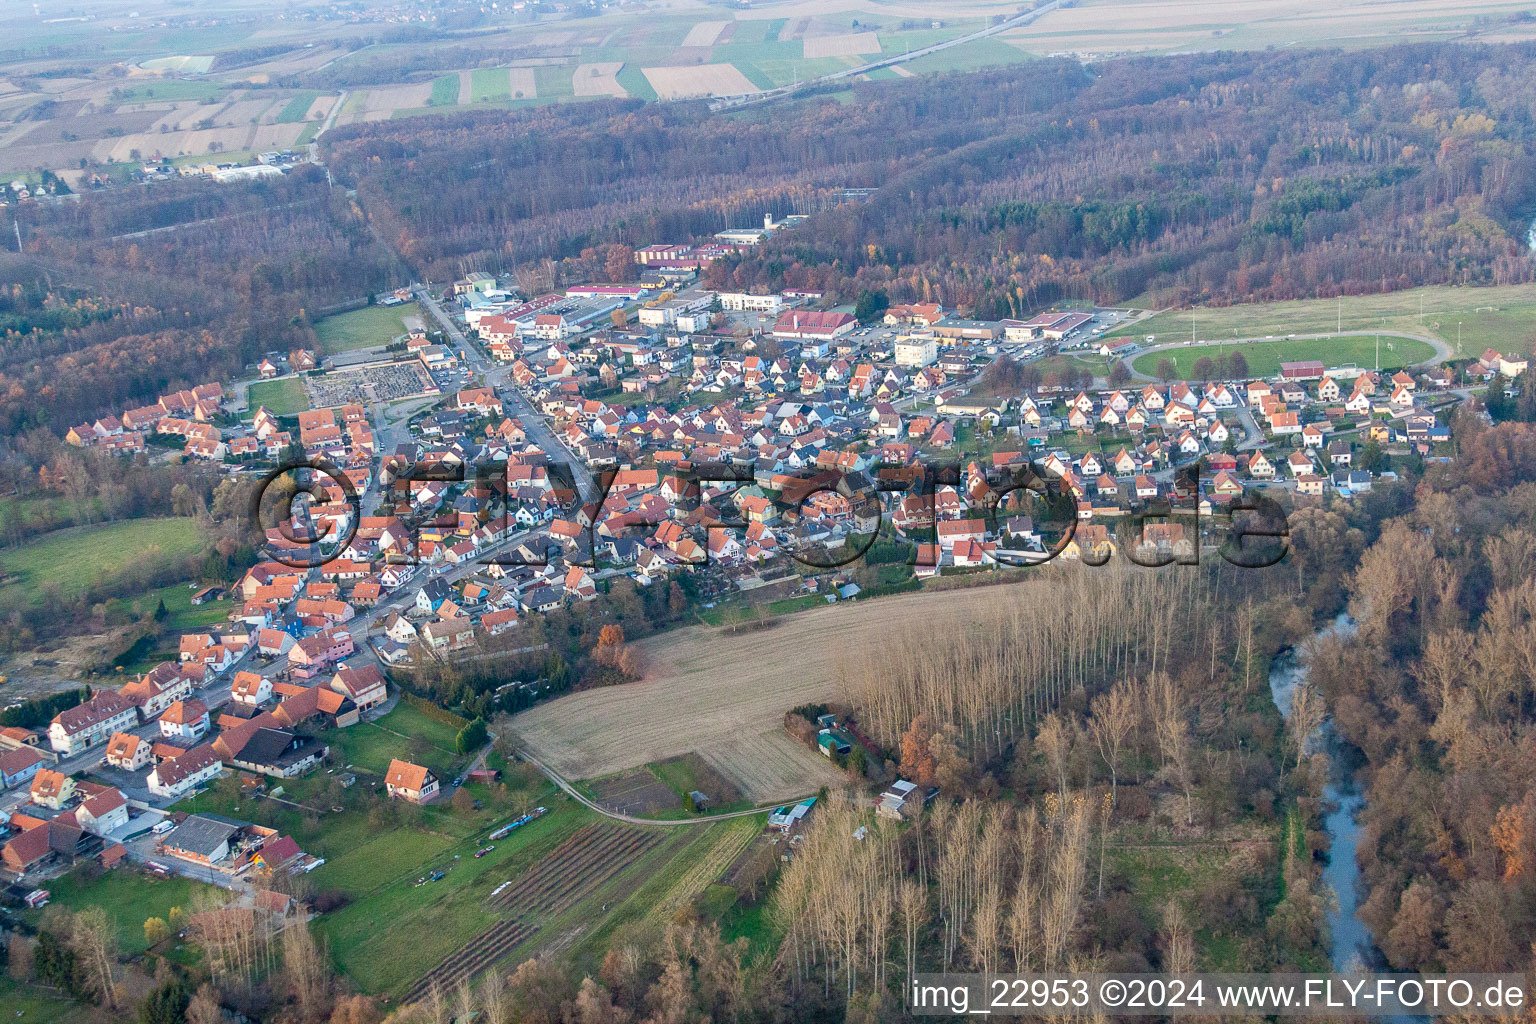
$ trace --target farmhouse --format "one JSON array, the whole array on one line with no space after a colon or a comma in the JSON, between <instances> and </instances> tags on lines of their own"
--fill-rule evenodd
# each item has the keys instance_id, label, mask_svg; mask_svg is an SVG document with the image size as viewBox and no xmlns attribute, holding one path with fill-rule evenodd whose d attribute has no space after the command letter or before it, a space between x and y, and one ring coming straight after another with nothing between
<instances>
[{"instance_id":1,"label":"farmhouse","mask_svg":"<svg viewBox=\"0 0 1536 1024\"><path fill-rule=\"evenodd\" d=\"M361 713L382 704L387 700L387 690L384 676L376 666L368 665L356 669L343 666L330 680L330 689L350 698Z\"/></svg>"}]
</instances>

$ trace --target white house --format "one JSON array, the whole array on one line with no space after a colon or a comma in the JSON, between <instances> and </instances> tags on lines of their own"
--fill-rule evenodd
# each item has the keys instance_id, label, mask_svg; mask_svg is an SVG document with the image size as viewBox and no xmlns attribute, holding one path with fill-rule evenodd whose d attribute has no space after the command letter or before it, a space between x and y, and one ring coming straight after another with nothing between
<instances>
[{"instance_id":1,"label":"white house","mask_svg":"<svg viewBox=\"0 0 1536 1024\"><path fill-rule=\"evenodd\" d=\"M155 795L170 798L181 797L206 782L218 777L222 772L222 763L210 745L204 744L191 749L175 758L161 762L148 777L148 789Z\"/></svg>"},{"instance_id":2,"label":"white house","mask_svg":"<svg viewBox=\"0 0 1536 1024\"><path fill-rule=\"evenodd\" d=\"M54 750L66 756L72 756L90 747L107 741L113 733L137 723L137 706L121 695L110 691L99 691L86 702L61 712L51 721L49 728L49 741Z\"/></svg>"}]
</instances>

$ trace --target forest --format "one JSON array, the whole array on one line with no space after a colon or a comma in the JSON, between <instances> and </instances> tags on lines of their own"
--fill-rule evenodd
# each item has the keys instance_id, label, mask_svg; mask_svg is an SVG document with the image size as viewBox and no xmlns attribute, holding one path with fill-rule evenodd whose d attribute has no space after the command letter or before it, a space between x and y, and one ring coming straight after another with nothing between
<instances>
[{"instance_id":1,"label":"forest","mask_svg":"<svg viewBox=\"0 0 1536 1024\"><path fill-rule=\"evenodd\" d=\"M393 259L373 236L359 210L342 195L327 188L323 171L308 167L275 181L241 184L188 180L133 186L75 201L26 205L18 210L24 252L0 256L0 436L12 438L36 426L61 434L80 421L152 402L160 394L213 380L227 380L263 353L314 345L310 314L397 283Z\"/></svg>"},{"instance_id":2,"label":"forest","mask_svg":"<svg viewBox=\"0 0 1536 1024\"><path fill-rule=\"evenodd\" d=\"M350 126L326 135L328 157L390 240L421 274L441 278L471 269L518 273L545 287L603 273L602 248L687 240L771 214L809 213L809 223L778 235L745 259L713 263L705 284L736 289L816 288L846 303L871 290L893 302L936 301L982 318L1024 314L1064 297L1164 306L1379 292L1418 284L1526 282L1533 271L1524 249L1525 225L1536 210L1532 147L1536 142L1536 53L1529 46L1415 46L1368 51L1343 60L1330 51L1225 53L1119 60L1084 67L1063 60L969 75L962 90L946 78L856 84L849 104L822 96L757 112L712 115L702 104L616 101L500 114L480 113ZM867 203L841 201L842 188L879 187Z\"/></svg>"}]
</instances>

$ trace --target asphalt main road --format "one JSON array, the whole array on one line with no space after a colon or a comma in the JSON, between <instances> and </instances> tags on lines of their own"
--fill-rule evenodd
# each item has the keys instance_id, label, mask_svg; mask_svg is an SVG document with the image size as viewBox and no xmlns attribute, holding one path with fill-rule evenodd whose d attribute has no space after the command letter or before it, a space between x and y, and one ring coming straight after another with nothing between
<instances>
[{"instance_id":1,"label":"asphalt main road","mask_svg":"<svg viewBox=\"0 0 1536 1024\"><path fill-rule=\"evenodd\" d=\"M549 429L542 416L534 410L516 386L506 389L506 401L512 408L512 415L520 420L527 436L550 458L569 467L583 503L593 500L596 495L596 486L589 468ZM425 307L457 347L466 361L488 386L499 388L504 385L511 368L491 365L430 293L424 287L416 286L412 289L420 304Z\"/></svg>"}]
</instances>

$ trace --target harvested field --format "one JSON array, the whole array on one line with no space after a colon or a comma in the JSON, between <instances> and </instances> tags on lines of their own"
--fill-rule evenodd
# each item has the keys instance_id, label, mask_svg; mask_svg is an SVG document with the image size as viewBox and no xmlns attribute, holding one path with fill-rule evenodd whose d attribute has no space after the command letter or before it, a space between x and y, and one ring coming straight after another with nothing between
<instances>
[{"instance_id":1,"label":"harvested field","mask_svg":"<svg viewBox=\"0 0 1536 1024\"><path fill-rule=\"evenodd\" d=\"M661 99L672 99L718 95L737 95L754 94L760 91L741 71L731 64L707 64L694 66L643 68L643 74Z\"/></svg>"},{"instance_id":2,"label":"harvested field","mask_svg":"<svg viewBox=\"0 0 1536 1024\"><path fill-rule=\"evenodd\" d=\"M1473 12L1496 22L1519 7L1503 0L1404 0L1388 5L1360 2L1333 3L1326 0L1256 0L1238 5L1219 0L1152 0L1131 5L1095 2L1046 14L1034 23L1007 31L1009 39L1036 53L1066 51L1099 53L1144 50L1193 49L1261 49L1267 46L1344 44L1371 45L1402 41L1403 34L1435 33L1441 38L1463 32Z\"/></svg>"},{"instance_id":3,"label":"harvested field","mask_svg":"<svg viewBox=\"0 0 1536 1024\"><path fill-rule=\"evenodd\" d=\"M366 113L384 112L391 113L396 109L421 107L426 105L431 95L432 86L430 82L419 84L371 87L367 93L363 108Z\"/></svg>"},{"instance_id":4,"label":"harvested field","mask_svg":"<svg viewBox=\"0 0 1536 1024\"><path fill-rule=\"evenodd\" d=\"M173 106L168 111L153 122L150 128L157 131L164 129L175 131L181 130L185 127L188 128L203 116L199 113L203 108L201 104L193 103L178 103Z\"/></svg>"},{"instance_id":5,"label":"harvested field","mask_svg":"<svg viewBox=\"0 0 1536 1024\"><path fill-rule=\"evenodd\" d=\"M714 44L721 33L730 23L725 21L702 21L693 25L685 36L680 45L684 47L707 47Z\"/></svg>"},{"instance_id":6,"label":"harvested field","mask_svg":"<svg viewBox=\"0 0 1536 1024\"><path fill-rule=\"evenodd\" d=\"M805 38L803 42L804 52L803 56L808 59L828 57L855 56L865 54L877 54L881 52L881 47L876 33L872 32Z\"/></svg>"},{"instance_id":7,"label":"harvested field","mask_svg":"<svg viewBox=\"0 0 1536 1024\"><path fill-rule=\"evenodd\" d=\"M302 121L323 121L327 116L339 97L333 95L323 95L315 98L303 116Z\"/></svg>"},{"instance_id":8,"label":"harvested field","mask_svg":"<svg viewBox=\"0 0 1536 1024\"><path fill-rule=\"evenodd\" d=\"M838 657L848 649L900 631L920 632L940 608L964 615L997 603L998 591L985 587L942 592L922 592L822 608L788 616L775 627L734 637L712 627L697 626L662 634L637 643L650 666L644 681L571 694L517 715L513 725L530 752L571 779L603 776L697 750L756 802L802 795L836 778L826 761L781 733L783 713L798 704L841 699L843 690L835 675ZM792 663L786 663L785 651L795 652Z\"/></svg>"},{"instance_id":9,"label":"harvested field","mask_svg":"<svg viewBox=\"0 0 1536 1024\"><path fill-rule=\"evenodd\" d=\"M677 808L681 805L676 793L644 768L590 783L590 787L597 802L609 811L634 816L646 816Z\"/></svg>"},{"instance_id":10,"label":"harvested field","mask_svg":"<svg viewBox=\"0 0 1536 1024\"><path fill-rule=\"evenodd\" d=\"M228 104L213 117L215 125L239 126L264 120L263 116L273 105L273 101L269 98L242 100Z\"/></svg>"},{"instance_id":11,"label":"harvested field","mask_svg":"<svg viewBox=\"0 0 1536 1024\"><path fill-rule=\"evenodd\" d=\"M510 87L510 96L514 99L524 99L537 97L538 93L535 71L532 67L515 67L509 69Z\"/></svg>"},{"instance_id":12,"label":"harvested field","mask_svg":"<svg viewBox=\"0 0 1536 1024\"><path fill-rule=\"evenodd\" d=\"M826 758L798 743L779 727L759 734L738 736L703 748L699 754L739 789L748 794L754 803L808 794L823 784L835 786L843 779Z\"/></svg>"},{"instance_id":13,"label":"harvested field","mask_svg":"<svg viewBox=\"0 0 1536 1024\"><path fill-rule=\"evenodd\" d=\"M165 133L157 132L140 132L97 144L101 149L98 158L103 160L108 156L119 161L132 160L132 151L136 149L147 159L157 154L170 157L228 154L243 151L287 148L293 145L304 128L303 123L246 125Z\"/></svg>"},{"instance_id":14,"label":"harvested field","mask_svg":"<svg viewBox=\"0 0 1536 1024\"><path fill-rule=\"evenodd\" d=\"M574 96L581 97L606 95L622 98L628 96L627 92L617 79L617 75L623 66L622 62L607 62L603 63L582 64L577 67L573 77Z\"/></svg>"},{"instance_id":15,"label":"harvested field","mask_svg":"<svg viewBox=\"0 0 1536 1024\"><path fill-rule=\"evenodd\" d=\"M410 1003L425 995L435 983L447 991L499 961L537 932L543 923L588 895L667 837L662 831L630 828L606 823L590 825L578 831L489 903L506 918L479 934L417 981L401 1002Z\"/></svg>"}]
</instances>

